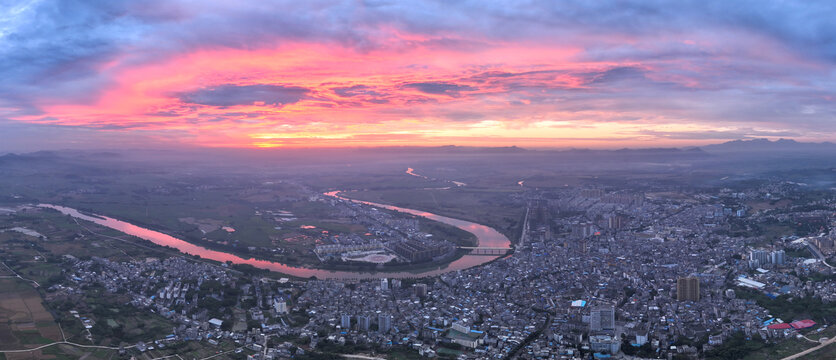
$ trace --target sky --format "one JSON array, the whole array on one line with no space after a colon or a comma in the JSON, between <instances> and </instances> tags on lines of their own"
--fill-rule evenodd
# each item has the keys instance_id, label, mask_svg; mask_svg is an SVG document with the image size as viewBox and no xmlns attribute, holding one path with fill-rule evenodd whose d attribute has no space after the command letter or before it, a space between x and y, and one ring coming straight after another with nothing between
<instances>
[{"instance_id":1,"label":"sky","mask_svg":"<svg viewBox=\"0 0 836 360\"><path fill-rule=\"evenodd\" d=\"M70 148L431 146L435 145L616 148L702 145L737 139L790 138L802 141L836 141L836 1L489 1L356 1L74 0L6 1L0 2L0 151Z\"/></svg>"}]
</instances>

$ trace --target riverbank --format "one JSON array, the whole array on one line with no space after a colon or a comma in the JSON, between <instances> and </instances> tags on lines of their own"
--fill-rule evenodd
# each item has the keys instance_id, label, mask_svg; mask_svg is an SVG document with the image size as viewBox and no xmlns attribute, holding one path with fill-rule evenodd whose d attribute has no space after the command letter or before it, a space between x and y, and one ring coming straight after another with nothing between
<instances>
[{"instance_id":1,"label":"riverbank","mask_svg":"<svg viewBox=\"0 0 836 360\"><path fill-rule=\"evenodd\" d=\"M176 249L182 253L202 257L200 258L226 263L252 266L256 268L278 272L301 278L361 279L382 278L410 278L434 276L453 271L465 269L487 263L499 256L464 255L446 264L434 264L424 267L387 271L380 269L368 270L362 269L354 271L299 267L281 263L251 258L245 258L232 253L206 248L158 231L145 228L126 222L100 215L90 216L72 208L47 204L42 204L38 206L54 209L76 218L92 222L164 246ZM396 207L380 204L371 205L408 213L451 225L474 234L477 238L480 246L484 244L496 244L508 246L510 242L505 236L486 226L456 219L449 218L421 211Z\"/></svg>"}]
</instances>

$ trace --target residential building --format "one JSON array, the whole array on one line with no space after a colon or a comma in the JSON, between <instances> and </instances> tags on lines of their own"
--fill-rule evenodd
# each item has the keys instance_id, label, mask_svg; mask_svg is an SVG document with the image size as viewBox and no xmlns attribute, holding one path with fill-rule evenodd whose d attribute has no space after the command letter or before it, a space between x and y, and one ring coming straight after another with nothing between
<instances>
[{"instance_id":1,"label":"residential building","mask_svg":"<svg viewBox=\"0 0 836 360\"><path fill-rule=\"evenodd\" d=\"M677 279L677 301L699 301L700 297L700 287L699 278L691 276L692 277L681 277Z\"/></svg>"}]
</instances>

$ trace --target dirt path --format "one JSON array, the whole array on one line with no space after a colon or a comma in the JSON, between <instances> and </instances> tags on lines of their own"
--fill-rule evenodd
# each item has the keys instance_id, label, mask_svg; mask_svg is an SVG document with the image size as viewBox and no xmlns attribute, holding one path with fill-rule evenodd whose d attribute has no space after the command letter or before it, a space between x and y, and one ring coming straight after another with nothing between
<instances>
[{"instance_id":1,"label":"dirt path","mask_svg":"<svg viewBox=\"0 0 836 360\"><path fill-rule=\"evenodd\" d=\"M836 341L836 337L833 337L827 341L815 347L811 348L790 356L784 358L781 360L791 360L796 359L813 352L832 344Z\"/></svg>"}]
</instances>

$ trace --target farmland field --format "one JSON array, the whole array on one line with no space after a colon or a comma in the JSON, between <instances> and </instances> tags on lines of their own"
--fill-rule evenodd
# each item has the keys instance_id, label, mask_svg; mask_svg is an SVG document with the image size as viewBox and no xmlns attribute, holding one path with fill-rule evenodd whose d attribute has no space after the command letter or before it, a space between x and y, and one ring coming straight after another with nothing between
<instances>
[{"instance_id":1,"label":"farmland field","mask_svg":"<svg viewBox=\"0 0 836 360\"><path fill-rule=\"evenodd\" d=\"M60 332L52 316L43 306L39 295L28 283L15 279L0 279L0 349L22 349L61 340Z\"/></svg>"}]
</instances>

